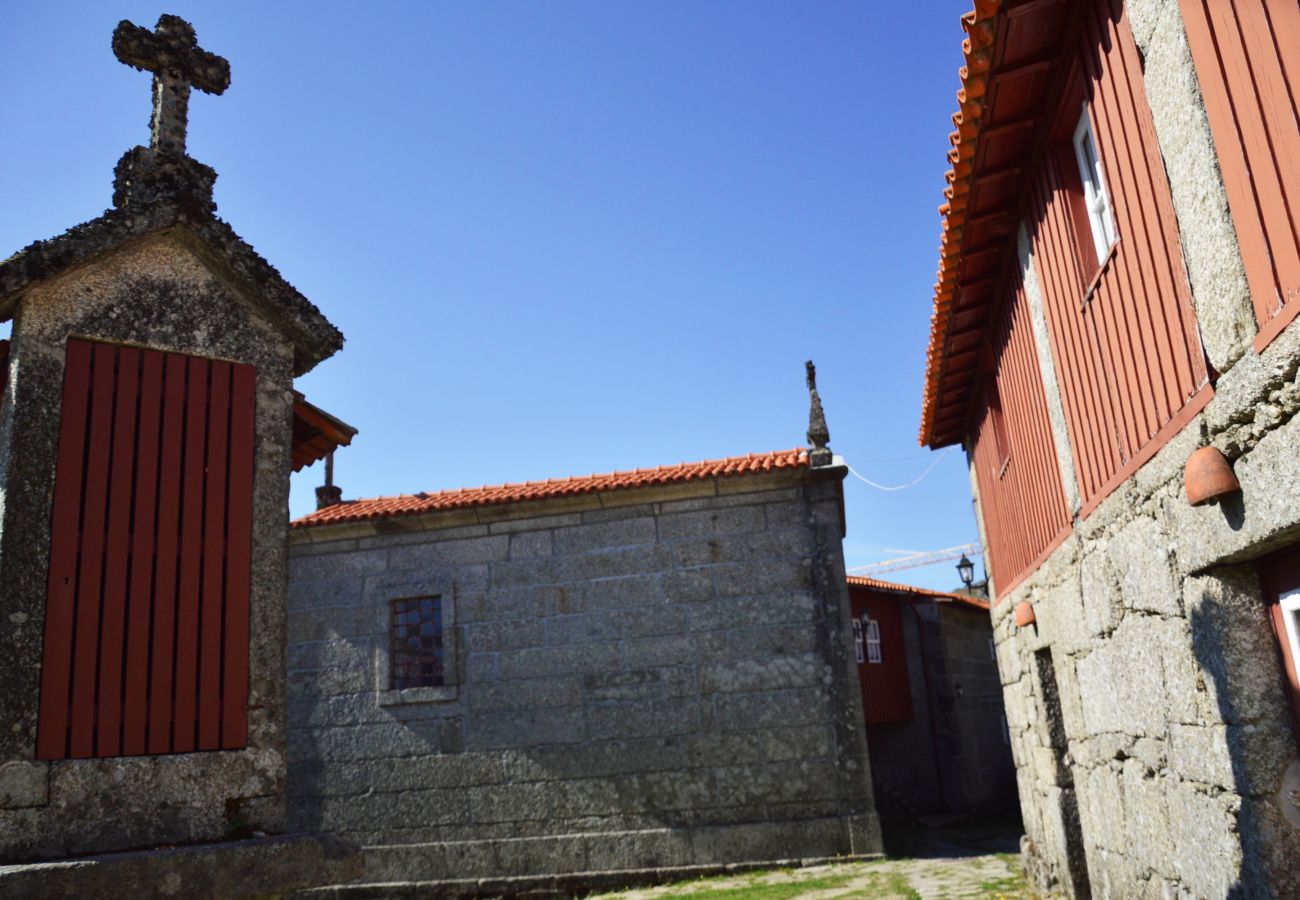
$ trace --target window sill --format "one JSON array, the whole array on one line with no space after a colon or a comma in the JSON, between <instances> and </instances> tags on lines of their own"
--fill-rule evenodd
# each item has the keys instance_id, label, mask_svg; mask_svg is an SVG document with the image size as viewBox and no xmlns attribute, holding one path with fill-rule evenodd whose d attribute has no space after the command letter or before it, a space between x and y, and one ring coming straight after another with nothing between
<instances>
[{"instance_id":1,"label":"window sill","mask_svg":"<svg viewBox=\"0 0 1300 900\"><path fill-rule=\"evenodd\" d=\"M445 685L381 691L377 692L378 705L383 706L426 703L442 703L456 701L458 693L456 685Z\"/></svg>"}]
</instances>

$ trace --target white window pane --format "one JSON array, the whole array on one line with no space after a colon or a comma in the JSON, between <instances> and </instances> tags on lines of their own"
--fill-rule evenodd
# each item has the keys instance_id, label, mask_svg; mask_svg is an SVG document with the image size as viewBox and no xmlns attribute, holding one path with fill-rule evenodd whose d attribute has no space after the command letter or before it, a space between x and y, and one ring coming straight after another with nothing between
<instances>
[{"instance_id":1,"label":"white window pane","mask_svg":"<svg viewBox=\"0 0 1300 900\"><path fill-rule=\"evenodd\" d=\"M1116 238L1113 213L1103 177L1099 158L1086 105L1075 130L1073 140L1074 151L1085 196L1085 207L1088 212L1090 228L1098 261L1103 262Z\"/></svg>"}]
</instances>

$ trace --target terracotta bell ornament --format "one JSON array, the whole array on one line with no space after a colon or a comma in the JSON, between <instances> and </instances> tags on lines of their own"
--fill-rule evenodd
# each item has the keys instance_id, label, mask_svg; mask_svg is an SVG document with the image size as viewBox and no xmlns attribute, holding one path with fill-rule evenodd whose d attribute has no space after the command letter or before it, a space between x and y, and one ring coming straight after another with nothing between
<instances>
[{"instance_id":1,"label":"terracotta bell ornament","mask_svg":"<svg viewBox=\"0 0 1300 900\"><path fill-rule=\"evenodd\" d=\"M1240 485L1228 461L1221 451L1211 445L1197 449L1190 455L1185 465L1184 480L1188 502L1194 507L1222 497L1228 494L1240 491Z\"/></svg>"},{"instance_id":2,"label":"terracotta bell ornament","mask_svg":"<svg viewBox=\"0 0 1300 900\"><path fill-rule=\"evenodd\" d=\"M1015 620L1017 626L1023 628L1036 622L1036 616L1034 608L1031 602L1027 601L1023 601L1016 605L1014 612Z\"/></svg>"}]
</instances>

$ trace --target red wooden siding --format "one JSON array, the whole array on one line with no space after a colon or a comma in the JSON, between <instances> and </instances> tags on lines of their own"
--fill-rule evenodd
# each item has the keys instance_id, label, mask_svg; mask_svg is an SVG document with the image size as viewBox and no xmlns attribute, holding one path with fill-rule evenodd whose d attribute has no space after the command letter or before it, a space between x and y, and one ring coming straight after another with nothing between
<instances>
[{"instance_id":1,"label":"red wooden siding","mask_svg":"<svg viewBox=\"0 0 1300 900\"><path fill-rule=\"evenodd\" d=\"M1028 302L1021 279L1015 271L993 332L993 343L989 350L997 369L989 374L977 414L973 458L988 545L986 561L1000 597L1035 566L1040 557L1068 533L1069 521L1045 397Z\"/></svg>"},{"instance_id":2,"label":"red wooden siding","mask_svg":"<svg viewBox=\"0 0 1300 900\"><path fill-rule=\"evenodd\" d=\"M53 508L37 746L40 759L82 758L239 748L246 744L255 371L250 366L72 339L68 341Z\"/></svg>"},{"instance_id":3,"label":"red wooden siding","mask_svg":"<svg viewBox=\"0 0 1300 900\"><path fill-rule=\"evenodd\" d=\"M864 612L878 623L881 643L881 662L871 663L865 660L858 664L865 722L869 725L909 722L914 716L900 607L908 601L899 597L882 594L863 587L849 586L852 614L860 622Z\"/></svg>"},{"instance_id":4,"label":"red wooden siding","mask_svg":"<svg viewBox=\"0 0 1300 900\"><path fill-rule=\"evenodd\" d=\"M1031 184L1027 224L1030 230L1085 515L1140 466L1209 400L1208 374L1194 318L1171 198L1144 91L1141 64L1120 2L1094 0L1086 5L1074 47L1068 49L1064 64L1077 66L1073 90L1067 85L1059 111L1054 152L1044 153ZM1081 188L1068 140L1086 95L1119 238L1106 260L1096 261L1090 234L1079 233L1089 222L1074 209ZM1019 566L1025 558L1022 550L1011 555ZM995 551L999 539L989 535Z\"/></svg>"},{"instance_id":5,"label":"red wooden siding","mask_svg":"<svg viewBox=\"0 0 1300 900\"><path fill-rule=\"evenodd\" d=\"M1294 0L1179 0L1219 159L1257 316L1261 328L1256 347L1264 346L1300 312L1300 178L1295 177L1295 167L1300 158L1300 126L1296 110L1300 100L1300 5Z\"/></svg>"}]
</instances>

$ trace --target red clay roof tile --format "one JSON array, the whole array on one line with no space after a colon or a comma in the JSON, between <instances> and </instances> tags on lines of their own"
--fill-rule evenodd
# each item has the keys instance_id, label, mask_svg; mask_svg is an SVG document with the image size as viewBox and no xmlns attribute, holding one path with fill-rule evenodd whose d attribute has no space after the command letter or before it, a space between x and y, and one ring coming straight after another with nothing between
<instances>
[{"instance_id":1,"label":"red clay roof tile","mask_svg":"<svg viewBox=\"0 0 1300 900\"><path fill-rule=\"evenodd\" d=\"M292 522L290 527L301 528L371 520L393 516L416 515L428 512L495 505L515 502L670 484L699 480L804 468L809 466L807 450L803 447L790 450L756 454L660 467L521 483L458 489L348 501L313 512Z\"/></svg>"},{"instance_id":2,"label":"red clay roof tile","mask_svg":"<svg viewBox=\"0 0 1300 900\"><path fill-rule=\"evenodd\" d=\"M986 611L990 609L989 603L976 597L960 594L937 591L875 579L863 576L847 576L846 581L850 586L870 588L885 591L923 596L960 603Z\"/></svg>"}]
</instances>

